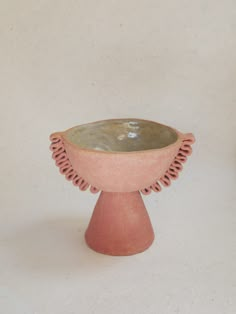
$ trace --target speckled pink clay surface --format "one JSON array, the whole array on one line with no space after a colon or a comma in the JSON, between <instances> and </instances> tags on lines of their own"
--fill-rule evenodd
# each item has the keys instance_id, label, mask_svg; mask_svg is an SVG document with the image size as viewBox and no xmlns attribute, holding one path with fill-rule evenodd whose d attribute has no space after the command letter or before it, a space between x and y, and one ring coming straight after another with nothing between
<instances>
[{"instance_id":1,"label":"speckled pink clay surface","mask_svg":"<svg viewBox=\"0 0 236 314\"><path fill-rule=\"evenodd\" d=\"M139 191L126 193L109 192L111 193L101 192L87 230L85 236L87 244L93 249L101 253L112 255L129 255L144 251L144 250L150 246L154 239L154 234L150 220L141 196Z\"/></svg>"},{"instance_id":2,"label":"speckled pink clay surface","mask_svg":"<svg viewBox=\"0 0 236 314\"><path fill-rule=\"evenodd\" d=\"M50 148L53 152L53 157L62 174L76 186L84 191L89 188L92 193L102 191L96 205L85 236L88 246L98 252L111 255L129 255L141 252L150 246L154 238L153 230L144 204L141 197L140 192L147 195L153 191L157 192L161 191L161 186L169 186L172 180L177 179L183 164L192 152L191 146L195 140L191 133L184 134L172 128L155 122L138 119L114 119L101 121L75 127L63 132L54 133L50 136L51 144Z\"/></svg>"}]
</instances>

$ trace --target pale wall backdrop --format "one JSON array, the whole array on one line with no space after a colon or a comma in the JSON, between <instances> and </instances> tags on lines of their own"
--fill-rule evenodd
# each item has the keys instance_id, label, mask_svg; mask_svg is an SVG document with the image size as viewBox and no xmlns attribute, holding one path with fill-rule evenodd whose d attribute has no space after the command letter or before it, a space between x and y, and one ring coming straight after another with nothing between
<instances>
[{"instance_id":1,"label":"pale wall backdrop","mask_svg":"<svg viewBox=\"0 0 236 314\"><path fill-rule=\"evenodd\" d=\"M4 314L174 314L234 314L236 310L236 214L236 140L236 2L232 0L171 1L167 0L126 1L102 0L98 1L50 0L0 1L0 149L1 166L0 185L0 311ZM147 252L131 257L110 257L95 253L84 245L83 235L97 197L86 192L80 192L60 175L51 160L48 137L50 133L95 120L120 117L134 117L155 120L172 126L184 132L193 132L197 140L193 153L179 179L160 193L144 197L156 234L155 243Z\"/></svg>"}]
</instances>

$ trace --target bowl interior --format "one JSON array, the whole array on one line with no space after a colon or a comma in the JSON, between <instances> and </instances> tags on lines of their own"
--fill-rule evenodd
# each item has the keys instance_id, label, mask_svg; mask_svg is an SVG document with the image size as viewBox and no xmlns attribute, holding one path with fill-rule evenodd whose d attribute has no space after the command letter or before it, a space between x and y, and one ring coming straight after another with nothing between
<instances>
[{"instance_id":1,"label":"bowl interior","mask_svg":"<svg viewBox=\"0 0 236 314\"><path fill-rule=\"evenodd\" d=\"M105 120L74 127L66 132L66 138L71 142L83 148L102 151L115 152L128 152L139 151L162 148L174 143L178 137L176 132L169 127L155 122L136 119L118 119L114 120Z\"/></svg>"}]
</instances>

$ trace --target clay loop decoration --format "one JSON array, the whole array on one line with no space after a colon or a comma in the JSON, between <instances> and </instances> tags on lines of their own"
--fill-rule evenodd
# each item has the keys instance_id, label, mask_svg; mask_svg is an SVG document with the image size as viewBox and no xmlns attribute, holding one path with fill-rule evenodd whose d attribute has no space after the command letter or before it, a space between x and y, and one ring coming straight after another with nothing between
<instances>
[{"instance_id":1,"label":"clay loop decoration","mask_svg":"<svg viewBox=\"0 0 236 314\"><path fill-rule=\"evenodd\" d=\"M57 167L59 167L60 173L63 174L68 181L72 181L73 185L80 188L81 191L86 191L89 187L91 193L96 193L100 191L96 187L92 186L81 177L73 168L68 157L63 141L62 137L58 134L52 134L50 137L51 142L50 149L53 152L52 157L55 161ZM179 173L183 168L182 164L187 161L187 157L191 155L192 151L191 145L195 142L194 137L190 134L186 134L183 139L181 145L177 154L168 169L162 177L158 179L150 186L140 190L143 195L149 195L152 191L156 192L160 192L162 189L161 185L167 187L171 185L171 181L178 179Z\"/></svg>"},{"instance_id":2,"label":"clay loop decoration","mask_svg":"<svg viewBox=\"0 0 236 314\"><path fill-rule=\"evenodd\" d=\"M58 134L54 134L50 136L51 144L49 149L53 152L52 157L55 161L56 166L59 167L60 173L64 175L66 179L70 181L82 191L86 191L89 187L90 186L90 192L92 193L96 193L100 191L96 188L96 187L88 185L90 184L84 180L73 168L67 155L67 154L63 141L62 137Z\"/></svg>"},{"instance_id":3,"label":"clay loop decoration","mask_svg":"<svg viewBox=\"0 0 236 314\"><path fill-rule=\"evenodd\" d=\"M149 187L147 187L141 190L141 194L147 195L151 193L151 191L157 192L161 192L161 187L160 183L165 187L170 186L172 180L178 179L179 173L183 169L183 165L181 165L187 161L187 157L191 155L192 153L192 149L191 145L195 142L195 140L192 134L185 134L178 152L167 171L165 173L161 178L157 179L155 183L154 183Z\"/></svg>"}]
</instances>

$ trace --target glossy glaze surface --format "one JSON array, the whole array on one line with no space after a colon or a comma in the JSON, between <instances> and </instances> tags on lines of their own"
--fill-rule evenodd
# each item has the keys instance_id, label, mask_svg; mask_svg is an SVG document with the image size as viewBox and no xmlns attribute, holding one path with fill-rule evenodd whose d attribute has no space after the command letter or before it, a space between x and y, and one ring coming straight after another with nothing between
<instances>
[{"instance_id":1,"label":"glossy glaze surface","mask_svg":"<svg viewBox=\"0 0 236 314\"><path fill-rule=\"evenodd\" d=\"M139 151L162 148L174 143L178 137L176 132L172 129L164 125L155 122L136 119L116 119L114 120L107 120L78 126L71 129L66 132L66 138L71 142L83 148L102 151L126 152Z\"/></svg>"}]
</instances>

